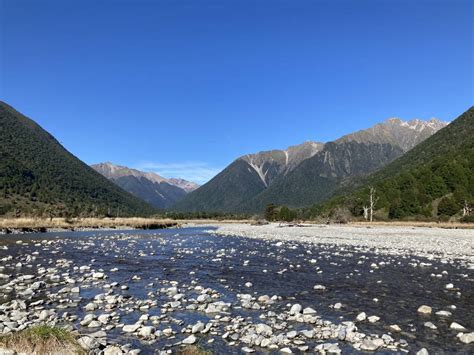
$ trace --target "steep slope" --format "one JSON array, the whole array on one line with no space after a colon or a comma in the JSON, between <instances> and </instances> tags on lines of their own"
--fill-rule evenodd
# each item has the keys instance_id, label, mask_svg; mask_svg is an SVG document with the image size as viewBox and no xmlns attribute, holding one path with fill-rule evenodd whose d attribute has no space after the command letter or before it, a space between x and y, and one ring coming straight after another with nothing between
<instances>
[{"instance_id":1,"label":"steep slope","mask_svg":"<svg viewBox=\"0 0 474 355\"><path fill-rule=\"evenodd\" d=\"M109 214L114 215L145 215L153 212L153 208L112 183L68 152L57 140L33 121L21 114L5 103L0 102L0 215L22 215L67 216L71 215L98 216Z\"/></svg>"},{"instance_id":2,"label":"steep slope","mask_svg":"<svg viewBox=\"0 0 474 355\"><path fill-rule=\"evenodd\" d=\"M126 167L115 165L109 162L96 164L90 166L95 170L125 190L129 192L153 206L157 208L166 208L184 198L188 192L192 191L197 188L197 184L181 179L166 179L155 173L149 172L144 172Z\"/></svg>"},{"instance_id":3,"label":"steep slope","mask_svg":"<svg viewBox=\"0 0 474 355\"><path fill-rule=\"evenodd\" d=\"M326 144L310 142L289 148L285 151L277 150L247 155L240 158L215 178L177 204L172 208L182 211L242 212L253 213L261 212L268 203L284 204L294 207L316 203L332 195L334 191L349 179L364 176L384 166L433 134L448 123L433 119L427 121L417 120L405 121L393 118L364 130L358 131ZM236 167L249 170L252 174L241 181L237 177L245 174ZM247 163L236 165L237 161Z\"/></svg>"},{"instance_id":4,"label":"steep slope","mask_svg":"<svg viewBox=\"0 0 474 355\"><path fill-rule=\"evenodd\" d=\"M275 150L246 155L237 159L210 181L188 195L184 199L173 206L172 210L191 212L201 211L214 212L232 212L237 211L239 206L266 189L279 177L287 174L304 160L312 156L322 149L323 144L314 142L306 142L300 145L290 147L286 150Z\"/></svg>"},{"instance_id":5,"label":"steep slope","mask_svg":"<svg viewBox=\"0 0 474 355\"><path fill-rule=\"evenodd\" d=\"M304 161L287 176L279 179L270 187L239 207L240 211L255 212L262 211L268 203L272 203L294 207L301 207L320 202L332 195L336 189L350 180L364 176L386 165L429 137L448 123L435 119L424 121L417 119L406 122L397 118L391 118L370 128L358 131L326 144L323 149L312 157Z\"/></svg>"},{"instance_id":6,"label":"steep slope","mask_svg":"<svg viewBox=\"0 0 474 355\"><path fill-rule=\"evenodd\" d=\"M365 186L351 193L346 189L340 190L335 193L338 197L326 203L323 208L328 208L338 205L347 207L356 215L361 213L363 205L367 205L368 193L368 186L375 186L377 200L376 209L383 210L391 218L403 218L412 216L423 215L428 217L436 215L446 215L450 216L460 212L465 202L472 207L474 202L474 106L447 126L418 145L404 155L362 181Z\"/></svg>"},{"instance_id":7,"label":"steep slope","mask_svg":"<svg viewBox=\"0 0 474 355\"><path fill-rule=\"evenodd\" d=\"M346 179L365 175L385 165L404 153L400 147L389 144L347 142L339 143L332 142L326 144L324 150L313 157L304 161L286 177L278 180L270 187L238 208L242 211L261 212L268 203L274 203L278 205L287 205L291 207L297 207L306 206L328 198Z\"/></svg>"}]
</instances>

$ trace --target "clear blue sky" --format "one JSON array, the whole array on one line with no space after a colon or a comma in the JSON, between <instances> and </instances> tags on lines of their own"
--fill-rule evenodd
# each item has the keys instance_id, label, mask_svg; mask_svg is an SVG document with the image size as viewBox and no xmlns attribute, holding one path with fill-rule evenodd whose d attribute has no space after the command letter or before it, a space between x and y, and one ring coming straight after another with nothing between
<instances>
[{"instance_id":1,"label":"clear blue sky","mask_svg":"<svg viewBox=\"0 0 474 355\"><path fill-rule=\"evenodd\" d=\"M240 155L263 150L282 148L308 140L327 141L394 116L405 119L438 117L450 121L474 103L473 80L473 2L469 0L419 1L268 0L234 1L229 0L83 1L0 0L0 98L36 121L60 140L65 147L87 163L107 161L130 166L152 168L166 176L179 175L201 183Z\"/></svg>"}]
</instances>

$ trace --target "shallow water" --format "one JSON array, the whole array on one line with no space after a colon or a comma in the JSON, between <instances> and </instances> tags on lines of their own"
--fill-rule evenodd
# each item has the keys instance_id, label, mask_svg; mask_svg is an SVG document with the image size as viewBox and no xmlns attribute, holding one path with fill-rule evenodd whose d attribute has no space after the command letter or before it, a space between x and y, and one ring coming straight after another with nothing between
<instances>
[{"instance_id":1,"label":"shallow water","mask_svg":"<svg viewBox=\"0 0 474 355\"><path fill-rule=\"evenodd\" d=\"M101 284L115 282L129 286L129 290L114 292L145 300L150 298L148 292L154 292L159 307L153 307L145 312L154 316L161 313L159 305L170 300L164 295L155 293L161 287L170 287L169 281L177 281L180 289L184 289L194 281L205 288L209 287L219 292L223 301L238 304L237 293L250 293L257 297L264 294L283 296L282 300L272 306L272 310L287 310L287 303L297 303L314 308L322 318L337 323L348 320L353 321L360 312L378 316L380 320L373 324L366 321L357 323L359 330L369 334L391 334L396 340L403 339L409 344L405 349L416 352L424 346L431 353L469 353L473 351L472 345L462 344L456 337L458 331L448 328L453 320L470 330L474 331L474 284L473 273L462 260L447 261L429 260L425 258L379 255L375 250L369 253L354 247L311 245L289 242L277 246L276 241L214 236L202 228L185 228L155 231L142 231L72 232L1 236L0 246L8 245L8 250L0 250L0 259L11 255L14 259L1 262L4 274L36 274L38 266L53 266L52 260L65 259L73 262L60 271L74 278L80 277L81 273L74 266L90 265L95 270L103 269L109 278L104 282L81 286L79 306L58 311L78 314L81 319L84 315L83 307L98 293L105 293ZM166 348L187 336L179 334L173 339L161 338L155 343L140 342L135 336L124 336L118 328L107 332L108 338L121 344L130 343L147 353ZM199 335L199 345L216 353L241 353L242 343L231 347L221 336L222 332L218 335ZM173 319L185 321L183 325L172 323L159 325L159 330L169 326L178 331L186 325L209 319L212 315L191 311L179 310L170 314ZM231 308L232 316L241 315L256 320L265 311ZM142 313L121 311L121 322L127 324L136 322ZM431 306L434 313L424 318L417 313L418 307L423 304ZM17 295L0 291L0 303L14 299ZM447 309L453 315L448 318L437 317L434 312ZM403 333L391 333L387 327L392 324L399 324ZM344 353L356 353L350 344L339 343ZM26 263L25 256L35 251L39 252L35 260ZM51 246L34 246L41 240L52 240ZM324 292L312 290L317 283L328 288ZM438 328L433 330L423 326L429 320ZM337 302L343 303L343 309L337 310L331 307ZM79 327L79 320L76 325L84 333L97 331ZM293 324L294 329L308 328L307 325ZM445 289L447 283L454 283L455 290ZM370 264L386 263L373 270ZM444 272L442 279L430 276ZM17 262L24 263L21 268L14 267ZM186 296L198 296L186 290ZM211 338L216 339L211 345L206 342ZM109 272L114 267L118 268L118 272ZM137 274L141 280L131 280ZM0 279L0 286L8 281ZM430 264L421 267L420 262ZM244 286L251 281L252 287ZM25 244L16 244L19 239ZM53 302L48 307L58 306ZM257 347L257 352L265 352Z\"/></svg>"}]
</instances>

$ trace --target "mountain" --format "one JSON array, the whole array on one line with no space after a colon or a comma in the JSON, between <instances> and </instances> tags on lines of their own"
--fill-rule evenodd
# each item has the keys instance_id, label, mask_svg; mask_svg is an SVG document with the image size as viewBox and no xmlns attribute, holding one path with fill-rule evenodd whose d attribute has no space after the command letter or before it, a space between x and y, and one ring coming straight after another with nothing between
<instances>
[{"instance_id":1,"label":"mountain","mask_svg":"<svg viewBox=\"0 0 474 355\"><path fill-rule=\"evenodd\" d=\"M323 205L323 209L327 209L337 206L345 206L355 215L361 215L362 207L367 204L369 186L375 187L377 202L375 207L382 218L405 218L422 215L426 217L445 216L451 216L460 213L465 203L472 207L474 203L474 107L471 108L449 124L422 142L401 157L359 182L358 189L343 189L335 192L336 197Z\"/></svg>"},{"instance_id":2,"label":"mountain","mask_svg":"<svg viewBox=\"0 0 474 355\"><path fill-rule=\"evenodd\" d=\"M125 190L155 207L164 209L184 198L190 192L198 188L198 184L181 179L166 179L153 172L144 172L126 167L115 165L109 162L92 165L91 167L104 176Z\"/></svg>"},{"instance_id":3,"label":"mountain","mask_svg":"<svg viewBox=\"0 0 474 355\"><path fill-rule=\"evenodd\" d=\"M3 102L0 102L0 215L59 216L90 216L119 215L123 216L138 215L146 215L154 212L153 208L109 181L70 153L51 135L34 122Z\"/></svg>"},{"instance_id":4,"label":"mountain","mask_svg":"<svg viewBox=\"0 0 474 355\"><path fill-rule=\"evenodd\" d=\"M300 145L290 147L285 150L275 150L246 155L237 159L207 183L191 193L172 207L173 210L195 212L199 211L222 212L229 212L240 211L239 206L268 188L274 180L291 172L299 163L312 156L322 149L323 143L306 142Z\"/></svg>"},{"instance_id":5,"label":"mountain","mask_svg":"<svg viewBox=\"0 0 474 355\"><path fill-rule=\"evenodd\" d=\"M321 151L303 162L287 176L277 180L274 184L241 207L244 211L261 212L267 204L272 203L294 207L301 207L320 202L329 197L340 187L381 168L422 142L447 124L437 119L426 121L416 119L407 122L396 118L391 118L370 128L346 135L333 142L327 143Z\"/></svg>"},{"instance_id":6,"label":"mountain","mask_svg":"<svg viewBox=\"0 0 474 355\"><path fill-rule=\"evenodd\" d=\"M281 151L277 150L243 156L236 160L213 179L186 197L172 208L181 211L237 212L256 213L261 212L268 203L285 204L295 208L319 202L331 196L333 192L350 179L364 176L384 166L405 153L447 124L437 119L427 121L417 120L405 121L395 118L391 118L370 128L352 133L327 144L310 142Z\"/></svg>"}]
</instances>

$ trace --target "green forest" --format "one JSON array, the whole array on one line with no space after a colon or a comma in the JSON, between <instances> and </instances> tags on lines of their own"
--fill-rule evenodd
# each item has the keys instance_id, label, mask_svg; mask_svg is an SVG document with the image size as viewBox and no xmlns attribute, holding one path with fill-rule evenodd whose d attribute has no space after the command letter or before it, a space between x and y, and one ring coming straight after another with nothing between
<instances>
[{"instance_id":1,"label":"green forest","mask_svg":"<svg viewBox=\"0 0 474 355\"><path fill-rule=\"evenodd\" d=\"M269 205L265 211L266 216L272 220L314 219L320 217L329 219L342 220L350 218L364 218L364 209L370 206L370 188L374 190L374 218L378 220L447 220L455 218L468 222L474 222L473 214L474 198L474 107L470 109L443 129L414 148L406 154L379 171L359 181L350 181L348 185L338 191L327 202L296 210L291 210L284 206Z\"/></svg>"},{"instance_id":2,"label":"green forest","mask_svg":"<svg viewBox=\"0 0 474 355\"><path fill-rule=\"evenodd\" d=\"M17 217L22 216L64 217L73 216L125 216L148 215L154 212L153 208L115 185L64 149L56 139L34 122L0 101L0 215L4 215Z\"/></svg>"}]
</instances>

